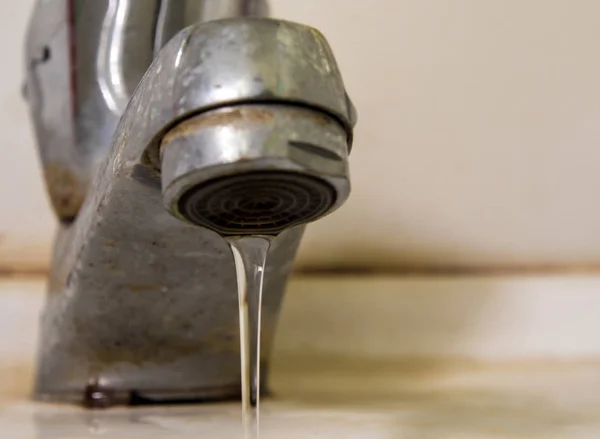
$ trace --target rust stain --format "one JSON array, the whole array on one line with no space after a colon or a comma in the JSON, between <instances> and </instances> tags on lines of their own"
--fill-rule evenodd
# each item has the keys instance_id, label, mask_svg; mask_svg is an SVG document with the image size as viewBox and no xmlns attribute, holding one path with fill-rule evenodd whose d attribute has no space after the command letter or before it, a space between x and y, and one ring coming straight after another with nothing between
<instances>
[{"instance_id":1,"label":"rust stain","mask_svg":"<svg viewBox=\"0 0 600 439\"><path fill-rule=\"evenodd\" d=\"M265 123L271 121L274 117L273 111L267 110L265 108L251 107L240 107L224 110L215 111L199 115L184 121L172 129L165 135L161 145L161 149L167 144L175 140L180 137L184 137L195 134L198 130L232 124L241 122L248 123Z\"/></svg>"},{"instance_id":2,"label":"rust stain","mask_svg":"<svg viewBox=\"0 0 600 439\"><path fill-rule=\"evenodd\" d=\"M321 126L327 126L336 122L330 117L324 114L320 113L316 111L308 110L298 110L294 110L289 113L290 116L296 118L302 118L309 119Z\"/></svg>"},{"instance_id":3,"label":"rust stain","mask_svg":"<svg viewBox=\"0 0 600 439\"><path fill-rule=\"evenodd\" d=\"M51 202L55 211L62 220L71 220L75 218L84 201L85 196L86 182L81 181L72 171L57 163L51 163L44 166L44 172L45 178L50 196Z\"/></svg>"},{"instance_id":4,"label":"rust stain","mask_svg":"<svg viewBox=\"0 0 600 439\"><path fill-rule=\"evenodd\" d=\"M108 248L112 248L116 247L116 245L115 241L105 241L103 244L103 246Z\"/></svg>"}]
</instances>

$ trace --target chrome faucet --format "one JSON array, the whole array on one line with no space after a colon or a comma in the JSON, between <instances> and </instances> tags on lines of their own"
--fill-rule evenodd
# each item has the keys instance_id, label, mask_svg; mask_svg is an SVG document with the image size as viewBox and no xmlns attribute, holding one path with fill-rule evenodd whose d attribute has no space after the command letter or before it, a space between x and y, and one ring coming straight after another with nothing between
<instances>
[{"instance_id":1,"label":"chrome faucet","mask_svg":"<svg viewBox=\"0 0 600 439\"><path fill-rule=\"evenodd\" d=\"M261 364L266 367L283 293L305 225L339 207L349 195L348 162L355 114L329 46L319 31L296 23L265 18L267 7L262 0L38 0L29 31L25 95L29 103L49 194L60 224L55 244L47 301L42 317L35 396L40 399L78 402L98 406L144 401L159 402L232 398L240 395L239 340L234 262L223 235L278 234L270 251L265 283Z\"/></svg>"}]
</instances>

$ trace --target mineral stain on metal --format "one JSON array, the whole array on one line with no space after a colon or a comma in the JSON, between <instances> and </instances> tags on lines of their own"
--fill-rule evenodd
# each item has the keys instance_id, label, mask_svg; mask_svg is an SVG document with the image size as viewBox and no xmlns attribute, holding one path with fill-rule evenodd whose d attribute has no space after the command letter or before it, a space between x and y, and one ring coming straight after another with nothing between
<instances>
[{"instance_id":1,"label":"mineral stain on metal","mask_svg":"<svg viewBox=\"0 0 600 439\"><path fill-rule=\"evenodd\" d=\"M245 439L257 439L259 435L260 374L260 345L262 296L263 284L267 255L273 236L266 236L251 235L227 238L234 257L237 278L239 311L242 406L242 420Z\"/></svg>"}]
</instances>

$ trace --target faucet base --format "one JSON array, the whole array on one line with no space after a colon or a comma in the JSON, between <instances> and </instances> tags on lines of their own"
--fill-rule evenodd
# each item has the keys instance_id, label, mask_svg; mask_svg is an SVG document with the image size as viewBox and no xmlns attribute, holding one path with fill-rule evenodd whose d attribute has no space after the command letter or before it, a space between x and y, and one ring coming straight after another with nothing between
<instances>
[{"instance_id":1,"label":"faucet base","mask_svg":"<svg viewBox=\"0 0 600 439\"><path fill-rule=\"evenodd\" d=\"M105 197L94 197L98 204L87 203L74 225L62 226L57 239L47 302L42 317L38 369L35 397L42 400L89 403L91 390L96 389L101 405L128 404L133 400L156 401L226 399L240 397L239 331L233 258L224 239L214 232L187 224L173 217L162 206L161 194L152 183L152 176L135 165L129 171L129 178L117 180ZM263 306L262 361L267 363L283 294L304 228L298 227L284 232L274 240L269 256Z\"/></svg>"},{"instance_id":2,"label":"faucet base","mask_svg":"<svg viewBox=\"0 0 600 439\"><path fill-rule=\"evenodd\" d=\"M43 393L34 394L35 399L41 402L56 402L80 405L92 409L101 409L119 406L132 406L162 404L185 404L237 400L241 399L240 384L223 387L196 389L191 389L187 391L171 392L142 392L135 390L115 390L94 385L88 385L83 391ZM261 390L262 395L268 394L268 390Z\"/></svg>"}]
</instances>

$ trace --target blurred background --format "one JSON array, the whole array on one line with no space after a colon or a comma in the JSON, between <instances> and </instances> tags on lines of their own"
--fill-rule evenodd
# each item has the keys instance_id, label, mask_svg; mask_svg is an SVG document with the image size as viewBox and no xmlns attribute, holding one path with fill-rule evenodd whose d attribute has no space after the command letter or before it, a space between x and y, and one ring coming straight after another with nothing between
<instances>
[{"instance_id":1,"label":"blurred background","mask_svg":"<svg viewBox=\"0 0 600 439\"><path fill-rule=\"evenodd\" d=\"M270 0L272 16L312 25L324 33L332 47L359 115L351 161L353 194L341 210L309 227L296 266L301 275L291 281L281 316L274 357L275 387L286 396L339 404L328 392L343 390L340 399L353 410L339 421L349 428L358 426L355 402L399 401L386 428L394 432L413 422L416 430L386 437L500 437L502 429L513 429L516 437L558 437L560 426L574 427L564 437L574 437L588 421L596 438L600 408L600 318L600 204L595 201L600 188L600 2L596 0ZM0 330L17 336L0 339L0 397L28 398L38 327L56 222L47 197L27 109L22 97L24 36L35 0L22 0L10 3L10 13L0 14L0 152L0 274L31 274L44 276L0 276ZM63 438L70 418L38 417L40 436L12 434L16 437ZM27 418L25 412L11 411L4 418L15 425ZM94 431L85 421L77 425L86 437ZM313 424L312 414L297 417L299 423ZM309 380L298 380L294 374L307 368ZM357 379L348 364L359 364ZM422 427L436 434L414 434ZM119 417L116 429L125 429ZM389 418L373 418L381 424ZM338 432L331 437L348 437Z\"/></svg>"},{"instance_id":2,"label":"blurred background","mask_svg":"<svg viewBox=\"0 0 600 439\"><path fill-rule=\"evenodd\" d=\"M349 89L360 115L352 158L353 195L341 211L311 226L299 260L299 269L310 271L438 271L546 269L593 266L600 262L600 210L595 197L600 184L600 60L598 54L600 3L594 0L542 0L483 2L478 0L422 1L271 0L273 16L310 24L322 30L332 45ZM0 164L0 267L5 270L46 271L55 224L43 186L37 154L22 96L24 32L34 0L22 0L11 4L11 13L0 16L0 46L3 57L0 86L0 147L4 154Z\"/></svg>"}]
</instances>

